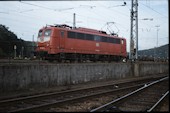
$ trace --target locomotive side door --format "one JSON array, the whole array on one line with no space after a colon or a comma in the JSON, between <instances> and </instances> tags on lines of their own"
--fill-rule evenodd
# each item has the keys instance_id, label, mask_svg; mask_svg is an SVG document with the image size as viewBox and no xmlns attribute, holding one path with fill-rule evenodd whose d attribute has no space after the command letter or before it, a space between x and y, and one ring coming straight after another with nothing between
<instances>
[{"instance_id":1,"label":"locomotive side door","mask_svg":"<svg viewBox=\"0 0 170 113\"><path fill-rule=\"evenodd\" d=\"M121 40L121 55L126 55L126 40L122 39Z\"/></svg>"},{"instance_id":2,"label":"locomotive side door","mask_svg":"<svg viewBox=\"0 0 170 113\"><path fill-rule=\"evenodd\" d=\"M65 45L65 35L66 37L65 31L61 30L59 32L59 37L60 35L59 39L60 37L60 42L59 43L60 49L64 49Z\"/></svg>"},{"instance_id":3,"label":"locomotive side door","mask_svg":"<svg viewBox=\"0 0 170 113\"><path fill-rule=\"evenodd\" d=\"M123 50L124 46L123 48L124 40L122 39L120 39L121 43L120 41L121 48L120 51L121 49L120 54L121 55L123 55Z\"/></svg>"}]
</instances>

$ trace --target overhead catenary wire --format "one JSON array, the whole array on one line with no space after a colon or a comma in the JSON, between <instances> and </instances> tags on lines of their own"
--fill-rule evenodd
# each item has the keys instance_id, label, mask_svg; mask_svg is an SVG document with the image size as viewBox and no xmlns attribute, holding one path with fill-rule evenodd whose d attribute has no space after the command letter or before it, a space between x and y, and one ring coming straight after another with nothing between
<instances>
[{"instance_id":1,"label":"overhead catenary wire","mask_svg":"<svg viewBox=\"0 0 170 113\"><path fill-rule=\"evenodd\" d=\"M37 6L43 8L48 9L50 8L40 6L33 4L28 4L30 5Z\"/></svg>"},{"instance_id":2,"label":"overhead catenary wire","mask_svg":"<svg viewBox=\"0 0 170 113\"><path fill-rule=\"evenodd\" d=\"M41 6L34 4L29 3L28 5L32 5L37 7L46 8L44 9L49 9L49 8ZM81 16L83 15L78 15ZM51 8L50 10L52 10ZM22 3L23 3L23 2L22 1ZM26 2L26 4L27 4L27 3ZM73 8L72 7L72 9L73 9ZM99 19L98 18L98 20L99 20ZM101 19L101 21L102 21L102 20Z\"/></svg>"},{"instance_id":3,"label":"overhead catenary wire","mask_svg":"<svg viewBox=\"0 0 170 113\"><path fill-rule=\"evenodd\" d=\"M33 4L27 3L25 4L27 4L39 7L47 9L53 10L55 10L47 7L46 7ZM23 2L22 1L22 3L23 3Z\"/></svg>"},{"instance_id":4,"label":"overhead catenary wire","mask_svg":"<svg viewBox=\"0 0 170 113\"><path fill-rule=\"evenodd\" d=\"M146 7L160 15L166 18L168 18L168 17L162 14L149 6L146 5L141 2L139 3Z\"/></svg>"},{"instance_id":5,"label":"overhead catenary wire","mask_svg":"<svg viewBox=\"0 0 170 113\"><path fill-rule=\"evenodd\" d=\"M110 12L111 14L112 12L113 11L117 13L115 14L123 17L127 17L128 18L129 16L120 10L118 12L114 9L116 8L109 8L111 9L103 7L104 10L98 14L99 13L94 10L98 7L100 6L97 6L92 8L89 7L89 8L83 7L84 8L86 8L87 11L87 8L88 8L89 12L86 13L88 14L92 14L90 15L86 15L80 13L76 14L78 18L79 17L84 18L84 17L89 19L90 24L94 24L95 26L95 23L100 23L98 24L106 23L106 20L103 18L101 18L102 16L108 18L114 18L114 16L112 15L110 15L106 13L104 13L106 10ZM37 2L36 3L38 4L33 5L34 3L30 3L32 4L32 6L33 6L44 9L44 10L48 10L50 12L47 14L48 16L53 15L51 14L55 12L55 9L55 8L44 6L43 6ZM62 14L68 15L69 13L70 17L72 17L73 11L74 10L76 10L81 7L74 6L76 7L69 8L71 9L67 8L70 10L63 10ZM124 29L124 32L129 30L128 26L129 27L128 25L122 25L124 24L117 22L119 21L116 21L116 25L118 25L118 28L121 28L121 32L123 31L122 29ZM33 18L37 19L36 14L30 16L31 11L27 12L29 13L24 13L24 12L19 15L25 15L23 16L28 17L28 15L30 19ZM39 19L39 21L43 21L44 23L48 21L44 21L45 19L47 17L43 16L45 17L41 16L43 17L38 17ZM91 15L98 15L96 16L98 17L93 17ZM149 24L143 23L146 25L150 27ZM27 19L25 19L22 21L26 23L25 20ZM57 10L56 11L58 11L56 14L61 11ZM19 19L17 23L20 21ZM70 2L73 4L75 3ZM101 4L104 5L106 4ZM17 13L19 14L18 11ZM54 21L54 16L53 19ZM63 20L65 19L60 19ZM99 3L98 1L97 3ZM106 7L108 7L107 5ZM67 17L66 15L65 17ZM70 20L72 20L71 18ZM14 19L13 21L15 21ZM51 21L50 23L52 23ZM27 29L26 27L25 29ZM82 9L82 6L81 8ZM123 13L120 13L121 12ZM44 17L44 20L43 19ZM122 27L119 27L120 26Z\"/></svg>"}]
</instances>

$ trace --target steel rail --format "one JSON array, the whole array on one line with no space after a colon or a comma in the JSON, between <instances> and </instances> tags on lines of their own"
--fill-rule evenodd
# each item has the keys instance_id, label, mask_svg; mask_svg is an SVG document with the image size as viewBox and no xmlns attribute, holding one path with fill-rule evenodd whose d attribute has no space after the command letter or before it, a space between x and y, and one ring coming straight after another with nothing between
<instances>
[{"instance_id":1,"label":"steel rail","mask_svg":"<svg viewBox=\"0 0 170 113\"><path fill-rule=\"evenodd\" d=\"M98 111L102 109L107 107L112 104L119 101L128 97L146 88L147 88L152 85L167 79L170 77L166 77L155 81L148 84L146 84L142 87L138 89L123 96L112 101L108 103L103 105L91 110L90 112L93 112Z\"/></svg>"},{"instance_id":2,"label":"steel rail","mask_svg":"<svg viewBox=\"0 0 170 113\"><path fill-rule=\"evenodd\" d=\"M63 100L55 101L56 102L47 103L39 105L34 105L30 107L22 108L14 110L9 111L11 112L21 112L30 111L36 109L47 107L53 105L60 104L65 102L74 101L80 99L82 99L95 96L101 95L114 92L117 91L128 89L135 88L136 87L140 87L144 85L145 84L147 83L142 83L144 84L133 85L135 86L130 86L122 88L114 89L109 91L105 91L101 92L88 95L78 96L80 97L75 97Z\"/></svg>"},{"instance_id":3,"label":"steel rail","mask_svg":"<svg viewBox=\"0 0 170 113\"><path fill-rule=\"evenodd\" d=\"M108 93L109 93L122 90L133 88L138 87L145 86L146 88L146 84L148 83L148 84L152 84L153 82L150 83L151 82L147 82L147 83L145 83L135 85L121 88L117 89L109 90L110 91L105 91L101 92L88 95L78 96L80 97L75 97L63 100L61 100L53 102L43 104L39 105L35 105L31 107L28 107L15 110L9 111L12 112L19 112L28 111L35 110L46 107L54 105L61 104L65 102L73 101L77 100L91 97L101 95ZM160 81L159 79L158 81Z\"/></svg>"},{"instance_id":4,"label":"steel rail","mask_svg":"<svg viewBox=\"0 0 170 113\"><path fill-rule=\"evenodd\" d=\"M34 105L31 107L20 108L16 110L12 110L9 112L14 112L25 111L29 110L43 107L50 106L54 104L57 104L69 101L80 99L83 98L81 99L89 97L103 94L112 92L127 89L125 88L130 88L142 86L145 84L147 84L151 82L147 82L145 83L144 83L128 87L118 88L113 89L115 90L104 91L99 93L95 93L90 95L84 96L85 95L74 98L71 98L63 100L59 100L54 102L42 104L40 105ZM17 99L12 99L10 100L5 100L1 101L0 105L2 105L2 103L9 103L7 102L11 103L15 101L19 102L18 101ZM31 97L39 98L37 96L37 95L34 95L30 97L21 97L20 100L21 98L20 102L23 98L23 100L30 99L31 99ZM129 81L129 80L125 83L121 81L118 83L122 84L125 84L136 80ZM70 91L65 91L61 92L58 92L57 94L61 94L64 92L65 93L70 93ZM50 94L56 94L56 93L55 91L55 93L45 94L44 93L43 96L50 96ZM146 80L148 79L140 79L142 80L138 80L141 81ZM105 87L105 85L101 85L99 86L101 87ZM110 84L108 85L107 83L107 86L111 85L115 85L115 83L114 84ZM79 89L77 90L73 90L73 92L76 91L80 91ZM98 86L93 87L95 88L100 87ZM86 88L82 88L81 90L83 89L87 90ZM154 79L156 78L148 78L150 79ZM159 78L161 77L155 77L157 78L155 79ZM42 95L40 95L39 94L40 98ZM116 84L118 84L117 82ZM90 88L91 90L91 87Z\"/></svg>"},{"instance_id":5,"label":"steel rail","mask_svg":"<svg viewBox=\"0 0 170 113\"><path fill-rule=\"evenodd\" d=\"M70 90L58 92L47 93L43 94L39 94L30 96L22 97L15 98L3 100L0 100L0 105L11 102L20 101L26 100L27 99L31 99L43 97L48 96L56 95L65 93L69 93L83 90L88 90L96 88L100 88L105 87L116 85L127 84L125 83L135 82L136 80L135 78L134 80L120 81L116 83L113 83L105 85L100 85L92 87L81 88L77 89ZM158 77L152 78L148 78L138 79L139 82L143 80L152 79L163 78L159 76Z\"/></svg>"},{"instance_id":6,"label":"steel rail","mask_svg":"<svg viewBox=\"0 0 170 113\"><path fill-rule=\"evenodd\" d=\"M155 104L148 110L146 111L149 112L153 111L153 109L155 109L158 104L169 94L169 91L167 91Z\"/></svg>"}]
</instances>

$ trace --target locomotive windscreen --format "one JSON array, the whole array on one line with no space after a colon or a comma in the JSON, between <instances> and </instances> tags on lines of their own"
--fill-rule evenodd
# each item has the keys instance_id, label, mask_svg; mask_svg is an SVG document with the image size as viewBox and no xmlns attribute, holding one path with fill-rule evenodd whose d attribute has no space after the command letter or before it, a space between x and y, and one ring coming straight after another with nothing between
<instances>
[{"instance_id":1,"label":"locomotive windscreen","mask_svg":"<svg viewBox=\"0 0 170 113\"><path fill-rule=\"evenodd\" d=\"M42 36L42 30L40 30L38 34L38 37Z\"/></svg>"},{"instance_id":2,"label":"locomotive windscreen","mask_svg":"<svg viewBox=\"0 0 170 113\"><path fill-rule=\"evenodd\" d=\"M52 30L49 29L45 30L44 35L45 36L50 36L51 35L51 31Z\"/></svg>"},{"instance_id":3,"label":"locomotive windscreen","mask_svg":"<svg viewBox=\"0 0 170 113\"><path fill-rule=\"evenodd\" d=\"M38 34L38 42L45 42L50 41L51 31L51 29L46 29L43 33L43 30L40 30Z\"/></svg>"}]
</instances>

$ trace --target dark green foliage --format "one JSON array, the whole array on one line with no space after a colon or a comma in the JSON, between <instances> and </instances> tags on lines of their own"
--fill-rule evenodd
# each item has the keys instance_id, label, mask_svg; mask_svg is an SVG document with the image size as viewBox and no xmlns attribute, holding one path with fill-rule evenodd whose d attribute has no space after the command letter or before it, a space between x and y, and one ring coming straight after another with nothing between
<instances>
[{"instance_id":1,"label":"dark green foliage","mask_svg":"<svg viewBox=\"0 0 170 113\"><path fill-rule=\"evenodd\" d=\"M154 48L143 50L138 50L138 60L145 61L168 61L169 59L169 44L167 44L156 48ZM128 54L128 59L129 57L129 52Z\"/></svg>"},{"instance_id":2,"label":"dark green foliage","mask_svg":"<svg viewBox=\"0 0 170 113\"><path fill-rule=\"evenodd\" d=\"M16 55L17 57L19 56L26 57L30 57L31 53L33 53L34 49L33 47L33 43L31 42L25 41L21 39L17 39L19 38L12 32L7 29L9 28L3 25L0 25L0 58L13 58L14 56L14 45L18 46L17 47L16 51ZM35 47L35 42L34 45Z\"/></svg>"},{"instance_id":3,"label":"dark green foliage","mask_svg":"<svg viewBox=\"0 0 170 113\"><path fill-rule=\"evenodd\" d=\"M168 44L155 48L153 48L145 50L139 50L138 55L141 56L154 57L155 55L155 58L167 59L169 56L169 44Z\"/></svg>"},{"instance_id":4,"label":"dark green foliage","mask_svg":"<svg viewBox=\"0 0 170 113\"><path fill-rule=\"evenodd\" d=\"M167 44L156 48L154 48L143 50L139 50L138 53L138 60L145 61L157 61L155 62L160 61L166 62L165 61L167 62L169 59L169 44Z\"/></svg>"}]
</instances>

